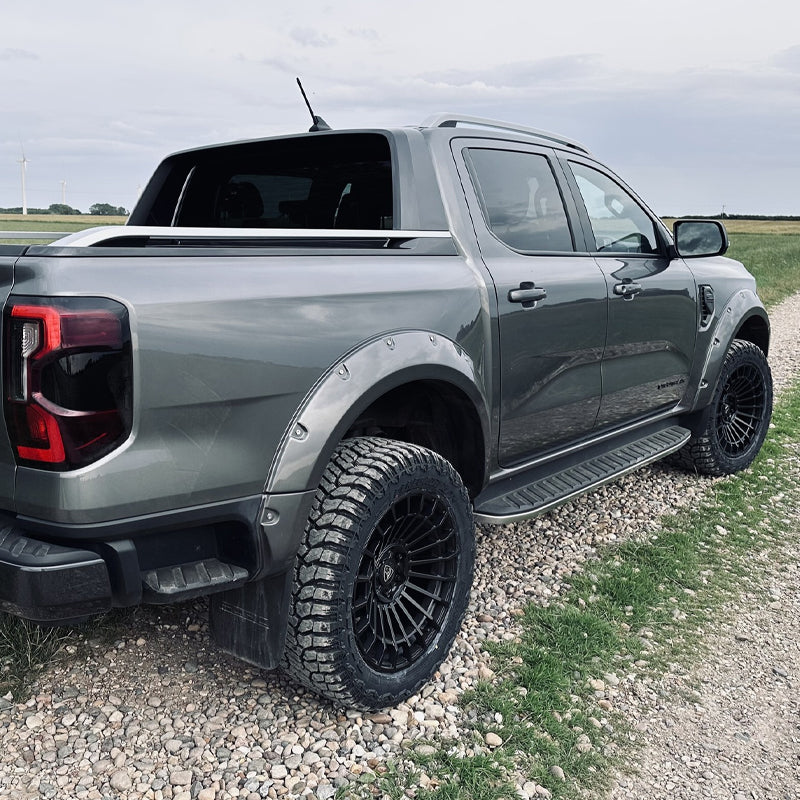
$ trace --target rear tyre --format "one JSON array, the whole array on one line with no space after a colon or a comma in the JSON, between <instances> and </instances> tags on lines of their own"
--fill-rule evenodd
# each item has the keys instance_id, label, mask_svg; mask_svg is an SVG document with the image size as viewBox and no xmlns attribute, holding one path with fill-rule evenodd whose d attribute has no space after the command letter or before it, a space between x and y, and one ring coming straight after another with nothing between
<instances>
[{"instance_id":1,"label":"rear tyre","mask_svg":"<svg viewBox=\"0 0 800 800\"><path fill-rule=\"evenodd\" d=\"M755 345L745 340L734 340L726 356L712 401L701 413L699 432L672 458L673 462L684 468L713 476L727 475L744 469L750 465L760 450L766 436L771 418L773 395L771 372L763 351Z\"/></svg>"},{"instance_id":2,"label":"rear tyre","mask_svg":"<svg viewBox=\"0 0 800 800\"><path fill-rule=\"evenodd\" d=\"M369 709L395 704L417 691L431 676L447 654L461 624L467 606L474 566L474 524L469 497L458 474L445 458L420 446L373 437L348 440L338 446L321 480L297 558L283 667L291 677L336 703Z\"/></svg>"}]
</instances>

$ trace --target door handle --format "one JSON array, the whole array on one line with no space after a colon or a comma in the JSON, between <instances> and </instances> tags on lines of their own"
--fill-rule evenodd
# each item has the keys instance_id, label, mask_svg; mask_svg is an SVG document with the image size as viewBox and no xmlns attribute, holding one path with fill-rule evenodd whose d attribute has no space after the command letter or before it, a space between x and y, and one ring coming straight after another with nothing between
<instances>
[{"instance_id":1,"label":"door handle","mask_svg":"<svg viewBox=\"0 0 800 800\"><path fill-rule=\"evenodd\" d=\"M631 298L642 291L642 287L640 284L631 282L632 283L619 283L614 286L614 293L627 299Z\"/></svg>"},{"instance_id":2,"label":"door handle","mask_svg":"<svg viewBox=\"0 0 800 800\"><path fill-rule=\"evenodd\" d=\"M524 307L532 307L535 302L546 298L547 294L546 289L539 287L535 287L532 282L523 282L518 289L513 289L508 292L508 301L515 303L522 303Z\"/></svg>"}]
</instances>

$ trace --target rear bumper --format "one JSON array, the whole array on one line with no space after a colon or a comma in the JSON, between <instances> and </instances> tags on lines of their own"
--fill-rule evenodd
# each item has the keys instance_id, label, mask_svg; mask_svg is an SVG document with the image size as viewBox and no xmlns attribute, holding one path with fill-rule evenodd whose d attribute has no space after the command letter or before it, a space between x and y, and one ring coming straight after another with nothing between
<instances>
[{"instance_id":1,"label":"rear bumper","mask_svg":"<svg viewBox=\"0 0 800 800\"><path fill-rule=\"evenodd\" d=\"M94 616L110 609L146 603L165 604L239 588L243 584L283 575L293 564L314 491L294 494L250 497L239 500L90 525L54 523L0 511L0 610L37 622L48 623L68 623Z\"/></svg>"},{"instance_id":2,"label":"rear bumper","mask_svg":"<svg viewBox=\"0 0 800 800\"><path fill-rule=\"evenodd\" d=\"M0 610L38 622L66 622L75 621L104 612L111 607L112 591L106 564L98 554L86 550L47 543L31 538L15 526L13 518L3 514L0 518Z\"/></svg>"}]
</instances>

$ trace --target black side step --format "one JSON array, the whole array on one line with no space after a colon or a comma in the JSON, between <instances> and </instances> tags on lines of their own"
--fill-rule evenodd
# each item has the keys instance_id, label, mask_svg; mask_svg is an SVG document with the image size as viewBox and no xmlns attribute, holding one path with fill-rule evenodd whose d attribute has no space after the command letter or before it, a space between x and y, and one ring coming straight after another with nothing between
<instances>
[{"instance_id":1,"label":"black side step","mask_svg":"<svg viewBox=\"0 0 800 800\"><path fill-rule=\"evenodd\" d=\"M681 448L690 438L690 430L674 425L645 433L640 431L610 450L601 445L545 463L489 487L475 500L475 518L479 523L505 523L520 520L545 511L591 489L615 479Z\"/></svg>"},{"instance_id":2,"label":"black side step","mask_svg":"<svg viewBox=\"0 0 800 800\"><path fill-rule=\"evenodd\" d=\"M225 563L213 557L186 564L156 568L142 573L143 602L156 604L167 603L234 588L243 584L249 578L249 572L241 566Z\"/></svg>"}]
</instances>

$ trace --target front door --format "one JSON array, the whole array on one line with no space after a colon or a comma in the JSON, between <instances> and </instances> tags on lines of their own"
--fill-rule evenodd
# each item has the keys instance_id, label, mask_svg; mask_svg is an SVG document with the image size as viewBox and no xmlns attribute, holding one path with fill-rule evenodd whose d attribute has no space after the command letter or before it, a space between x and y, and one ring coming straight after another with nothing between
<instances>
[{"instance_id":1,"label":"front door","mask_svg":"<svg viewBox=\"0 0 800 800\"><path fill-rule=\"evenodd\" d=\"M696 291L693 275L681 259L668 259L665 244L652 219L636 199L611 176L589 164L574 158L567 166L585 206L588 234L597 263L606 277L609 300L608 334L602 367L603 397L597 422L599 428L616 425L676 407L686 391L697 331Z\"/></svg>"},{"instance_id":2,"label":"front door","mask_svg":"<svg viewBox=\"0 0 800 800\"><path fill-rule=\"evenodd\" d=\"M483 260L493 278L496 290L499 337L500 407L498 457L502 466L511 466L545 450L588 434L594 427L601 400L601 361L606 337L607 295L604 274L590 254L578 252L566 208L575 214L573 199L561 192L553 169L559 169L551 150L514 143L507 146L484 140L458 140L453 141Z\"/></svg>"}]
</instances>

